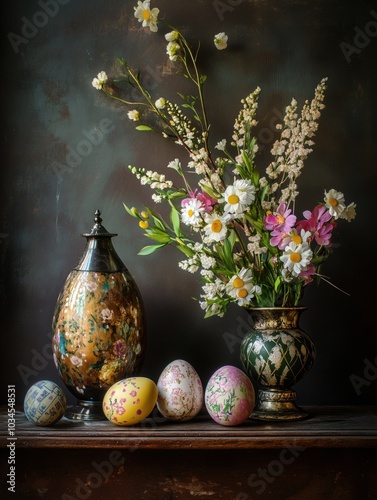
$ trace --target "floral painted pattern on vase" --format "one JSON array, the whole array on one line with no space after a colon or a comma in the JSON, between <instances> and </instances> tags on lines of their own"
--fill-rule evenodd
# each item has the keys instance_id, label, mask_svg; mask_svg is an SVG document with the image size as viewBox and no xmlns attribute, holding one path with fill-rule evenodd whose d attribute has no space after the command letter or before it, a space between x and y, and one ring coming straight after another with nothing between
<instances>
[{"instance_id":1,"label":"floral painted pattern on vase","mask_svg":"<svg viewBox=\"0 0 377 500\"><path fill-rule=\"evenodd\" d=\"M66 386L78 399L89 400L101 400L107 389L118 380L135 374L141 365L145 352L145 322L143 308L138 290L127 271L107 273L73 270L68 277L56 305L53 322L53 330L54 334L52 344L55 363Z\"/></svg>"}]
</instances>

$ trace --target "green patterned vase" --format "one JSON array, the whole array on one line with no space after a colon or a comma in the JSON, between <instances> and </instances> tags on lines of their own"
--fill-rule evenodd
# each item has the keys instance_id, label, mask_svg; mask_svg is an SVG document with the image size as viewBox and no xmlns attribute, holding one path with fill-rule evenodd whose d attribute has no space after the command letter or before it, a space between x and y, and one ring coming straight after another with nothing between
<instances>
[{"instance_id":1,"label":"green patterned vase","mask_svg":"<svg viewBox=\"0 0 377 500\"><path fill-rule=\"evenodd\" d=\"M256 308L249 311L254 322L254 327L244 338L241 344L240 353L241 362L251 378L261 386L258 394L257 403L250 418L261 420L295 420L304 418L309 414L295 405L296 393L290 388L301 380L312 367L315 357L315 347L308 334L299 327L299 318L305 307L277 308Z\"/></svg>"}]
</instances>

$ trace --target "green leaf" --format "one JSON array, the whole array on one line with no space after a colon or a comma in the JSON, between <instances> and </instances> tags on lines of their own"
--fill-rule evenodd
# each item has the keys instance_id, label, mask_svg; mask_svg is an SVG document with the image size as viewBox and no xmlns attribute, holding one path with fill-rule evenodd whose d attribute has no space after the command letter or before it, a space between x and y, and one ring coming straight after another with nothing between
<instances>
[{"instance_id":1,"label":"green leaf","mask_svg":"<svg viewBox=\"0 0 377 500\"><path fill-rule=\"evenodd\" d=\"M152 131L154 130L150 127L146 125L140 125L134 128L137 130L142 131Z\"/></svg>"},{"instance_id":2,"label":"green leaf","mask_svg":"<svg viewBox=\"0 0 377 500\"><path fill-rule=\"evenodd\" d=\"M168 191L168 195L169 199L181 198L185 196L186 197L188 197L188 193L186 191L182 190L173 192ZM179 171L178 173L180 173Z\"/></svg>"},{"instance_id":3,"label":"green leaf","mask_svg":"<svg viewBox=\"0 0 377 500\"><path fill-rule=\"evenodd\" d=\"M152 216L157 227L163 231L165 231L165 226L163 222L159 218Z\"/></svg>"},{"instance_id":4,"label":"green leaf","mask_svg":"<svg viewBox=\"0 0 377 500\"><path fill-rule=\"evenodd\" d=\"M162 218L158 213L149 208L147 208L147 211L149 214L153 219L156 226L163 231L166 232L166 229L168 229L168 227L167 225Z\"/></svg>"},{"instance_id":5,"label":"green leaf","mask_svg":"<svg viewBox=\"0 0 377 500\"><path fill-rule=\"evenodd\" d=\"M153 253L157 250L167 245L164 243L157 245L149 245L142 248L137 254L143 256L148 255Z\"/></svg>"},{"instance_id":6,"label":"green leaf","mask_svg":"<svg viewBox=\"0 0 377 500\"><path fill-rule=\"evenodd\" d=\"M194 253L191 249L185 246L181 245L177 245L176 249L177 248L178 249L188 257L190 258L193 257Z\"/></svg>"},{"instance_id":7,"label":"green leaf","mask_svg":"<svg viewBox=\"0 0 377 500\"><path fill-rule=\"evenodd\" d=\"M252 169L252 164L248 154L246 153L248 152L243 151L242 154L242 158L245 165L248 170L251 171Z\"/></svg>"},{"instance_id":8,"label":"green leaf","mask_svg":"<svg viewBox=\"0 0 377 500\"><path fill-rule=\"evenodd\" d=\"M218 196L215 193L209 186L205 185L200 185L203 191L205 192L214 199L217 199Z\"/></svg>"},{"instance_id":9,"label":"green leaf","mask_svg":"<svg viewBox=\"0 0 377 500\"><path fill-rule=\"evenodd\" d=\"M173 226L173 229L175 233L178 237L181 237L182 236L182 232L180 230L180 215L177 209L172 205L172 208L170 214L170 219Z\"/></svg>"},{"instance_id":10,"label":"green leaf","mask_svg":"<svg viewBox=\"0 0 377 500\"><path fill-rule=\"evenodd\" d=\"M263 201L264 201L264 199L266 195L268 188L269 187L268 184L266 184L263 189L260 196L260 200Z\"/></svg>"},{"instance_id":11,"label":"green leaf","mask_svg":"<svg viewBox=\"0 0 377 500\"><path fill-rule=\"evenodd\" d=\"M167 232L162 230L159 228L155 227L147 230L146 231L145 235L151 239L158 241L161 243L169 243L171 239L171 237L166 233Z\"/></svg>"},{"instance_id":12,"label":"green leaf","mask_svg":"<svg viewBox=\"0 0 377 500\"><path fill-rule=\"evenodd\" d=\"M133 217L138 218L134 211L136 209L132 208L133 209L128 208L123 202L123 205L128 214L132 216Z\"/></svg>"},{"instance_id":13,"label":"green leaf","mask_svg":"<svg viewBox=\"0 0 377 500\"><path fill-rule=\"evenodd\" d=\"M234 246L234 245L238 239L236 232L232 229L230 232L228 239L231 246L231 250L233 250Z\"/></svg>"}]
</instances>

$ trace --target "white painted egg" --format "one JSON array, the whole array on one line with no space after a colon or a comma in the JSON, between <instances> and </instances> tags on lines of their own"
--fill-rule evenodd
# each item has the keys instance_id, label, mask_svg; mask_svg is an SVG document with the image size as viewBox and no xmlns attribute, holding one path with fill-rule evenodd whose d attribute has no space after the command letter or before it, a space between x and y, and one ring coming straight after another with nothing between
<instances>
[{"instance_id":1,"label":"white painted egg","mask_svg":"<svg viewBox=\"0 0 377 500\"><path fill-rule=\"evenodd\" d=\"M32 385L27 392L24 401L24 412L28 420L39 426L48 426L52 425L61 419L66 409L66 397L62 389L54 382L46 380L42 380Z\"/></svg>"},{"instance_id":2,"label":"white painted egg","mask_svg":"<svg viewBox=\"0 0 377 500\"><path fill-rule=\"evenodd\" d=\"M162 372L157 383L158 392L157 407L160 412L165 418L176 421L186 421L195 417L200 411L203 405L203 387L200 378L198 374L191 364L184 360L178 359L168 364Z\"/></svg>"},{"instance_id":3,"label":"white painted egg","mask_svg":"<svg viewBox=\"0 0 377 500\"><path fill-rule=\"evenodd\" d=\"M236 426L246 421L251 414L255 403L255 392L252 382L244 372L238 368L233 366L225 366L218 369L210 378L206 387L204 400L207 411L213 420L218 423L225 426Z\"/></svg>"},{"instance_id":4,"label":"white painted egg","mask_svg":"<svg viewBox=\"0 0 377 500\"><path fill-rule=\"evenodd\" d=\"M146 419L150 414L155 406L157 399L157 389L156 385L151 379L144 377L130 377L119 381L111 386L107 391L104 397L102 406L104 414L109 421L117 425L126 426L134 425L139 423Z\"/></svg>"}]
</instances>

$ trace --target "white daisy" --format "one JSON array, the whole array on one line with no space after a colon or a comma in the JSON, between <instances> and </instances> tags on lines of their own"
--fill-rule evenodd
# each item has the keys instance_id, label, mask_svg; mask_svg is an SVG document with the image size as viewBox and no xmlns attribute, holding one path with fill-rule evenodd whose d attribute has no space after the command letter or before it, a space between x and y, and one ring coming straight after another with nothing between
<instances>
[{"instance_id":1,"label":"white daisy","mask_svg":"<svg viewBox=\"0 0 377 500\"><path fill-rule=\"evenodd\" d=\"M150 9L150 0L143 1L138 1L137 7L133 7L135 11L134 16L139 20L137 21L141 22L143 27L149 27L152 32L157 32L158 30L157 23L158 19L159 9L157 8Z\"/></svg>"},{"instance_id":2,"label":"white daisy","mask_svg":"<svg viewBox=\"0 0 377 500\"><path fill-rule=\"evenodd\" d=\"M283 255L280 258L284 265L284 269L286 269L290 272L292 276L297 277L301 271L305 270L308 264L310 264L313 254L309 247L307 243L303 243L297 244L292 241L285 248Z\"/></svg>"},{"instance_id":3,"label":"white daisy","mask_svg":"<svg viewBox=\"0 0 377 500\"><path fill-rule=\"evenodd\" d=\"M341 216L342 212L346 209L344 197L343 193L337 191L332 189L328 192L325 191L325 199L324 197L326 207L329 211L330 215L336 219Z\"/></svg>"},{"instance_id":4,"label":"white daisy","mask_svg":"<svg viewBox=\"0 0 377 500\"><path fill-rule=\"evenodd\" d=\"M181 216L182 220L186 225L195 226L199 225L202 221L201 214L205 213L205 209L201 202L195 198L191 198L181 209Z\"/></svg>"},{"instance_id":5,"label":"white daisy","mask_svg":"<svg viewBox=\"0 0 377 500\"><path fill-rule=\"evenodd\" d=\"M232 298L236 299L239 306L247 305L253 297L257 294L261 294L261 290L259 286L253 284L253 278L252 273L250 269L242 268L240 272L232 277L229 281L226 286L226 291Z\"/></svg>"},{"instance_id":6,"label":"white daisy","mask_svg":"<svg viewBox=\"0 0 377 500\"><path fill-rule=\"evenodd\" d=\"M219 202L225 202L225 206L224 209L225 213L236 214L243 213L254 200L255 198L255 186L251 184L251 180L240 179L235 181L233 185L227 187L224 193L222 198L220 198Z\"/></svg>"},{"instance_id":7,"label":"white daisy","mask_svg":"<svg viewBox=\"0 0 377 500\"><path fill-rule=\"evenodd\" d=\"M229 219L225 215L225 217L215 213L205 215L205 220L206 226L204 227L204 231L206 235L209 242L218 242L224 240L226 237L227 231L227 227L226 225Z\"/></svg>"},{"instance_id":8,"label":"white daisy","mask_svg":"<svg viewBox=\"0 0 377 500\"><path fill-rule=\"evenodd\" d=\"M288 240L292 241L296 244L298 245L302 243L309 243L310 239L311 239L312 235L310 231L305 231L303 228L300 233L301 234L297 234L293 232L289 235L288 236ZM286 243L288 244L289 241Z\"/></svg>"}]
</instances>

